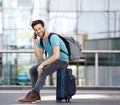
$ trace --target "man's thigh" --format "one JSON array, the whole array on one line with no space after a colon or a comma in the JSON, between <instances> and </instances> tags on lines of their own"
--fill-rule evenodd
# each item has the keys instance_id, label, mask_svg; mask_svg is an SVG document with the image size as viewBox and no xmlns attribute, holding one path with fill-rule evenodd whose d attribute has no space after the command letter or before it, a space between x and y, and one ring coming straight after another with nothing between
<instances>
[{"instance_id":1,"label":"man's thigh","mask_svg":"<svg viewBox=\"0 0 120 105\"><path fill-rule=\"evenodd\" d=\"M50 75L51 74L57 70L65 68L67 68L68 64L67 62L59 60L56 61L50 64L45 66L43 69L43 73L47 74L45 75Z\"/></svg>"}]
</instances>

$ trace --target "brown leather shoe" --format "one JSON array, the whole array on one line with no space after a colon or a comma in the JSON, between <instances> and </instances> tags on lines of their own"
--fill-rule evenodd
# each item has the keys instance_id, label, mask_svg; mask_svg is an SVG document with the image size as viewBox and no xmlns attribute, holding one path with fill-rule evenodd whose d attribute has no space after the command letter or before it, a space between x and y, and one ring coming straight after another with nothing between
<instances>
[{"instance_id":1,"label":"brown leather shoe","mask_svg":"<svg viewBox=\"0 0 120 105\"><path fill-rule=\"evenodd\" d=\"M19 99L18 101L21 102L30 102L31 103L36 102L41 100L41 99L40 95L34 92L31 91L29 92L28 93L25 97Z\"/></svg>"}]
</instances>

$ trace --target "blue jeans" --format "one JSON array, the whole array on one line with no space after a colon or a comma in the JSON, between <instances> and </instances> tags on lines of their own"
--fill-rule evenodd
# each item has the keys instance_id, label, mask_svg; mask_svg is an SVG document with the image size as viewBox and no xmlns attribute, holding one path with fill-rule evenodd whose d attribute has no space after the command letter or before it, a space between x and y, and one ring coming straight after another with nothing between
<instances>
[{"instance_id":1,"label":"blue jeans","mask_svg":"<svg viewBox=\"0 0 120 105\"><path fill-rule=\"evenodd\" d=\"M52 63L45 66L44 66L43 70L41 74L38 74L37 69L40 64L37 64L31 67L30 70L30 75L32 86L32 91L34 91L38 93L39 93L39 90L44 86L45 82L47 76L53 73L57 70L67 68L68 64L69 63L61 60L56 60L56 61Z\"/></svg>"}]
</instances>

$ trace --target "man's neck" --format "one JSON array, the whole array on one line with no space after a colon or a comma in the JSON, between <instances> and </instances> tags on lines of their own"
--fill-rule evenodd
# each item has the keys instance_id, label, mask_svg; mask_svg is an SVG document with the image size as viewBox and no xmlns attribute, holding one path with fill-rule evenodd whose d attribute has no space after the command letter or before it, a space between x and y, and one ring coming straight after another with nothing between
<instances>
[{"instance_id":1,"label":"man's neck","mask_svg":"<svg viewBox=\"0 0 120 105\"><path fill-rule=\"evenodd\" d=\"M49 35L49 34L50 33L46 32L43 37L43 40L46 41Z\"/></svg>"}]
</instances>

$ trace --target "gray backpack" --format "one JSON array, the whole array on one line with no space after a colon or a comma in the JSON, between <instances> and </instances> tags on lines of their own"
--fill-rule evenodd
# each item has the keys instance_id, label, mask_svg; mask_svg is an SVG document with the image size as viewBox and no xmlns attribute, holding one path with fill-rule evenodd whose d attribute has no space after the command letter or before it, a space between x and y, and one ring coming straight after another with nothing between
<instances>
[{"instance_id":1,"label":"gray backpack","mask_svg":"<svg viewBox=\"0 0 120 105\"><path fill-rule=\"evenodd\" d=\"M80 46L78 42L79 41L74 40L74 38L72 37L64 37L59 35L55 33L50 33L49 37L48 38L50 44L51 44L50 39L51 36L53 35L57 35L62 39L65 44L67 48L68 52L66 52L60 49L60 51L64 53L69 56L69 61L73 61L79 59L80 59L80 58L82 54L81 44ZM43 42L42 38L41 37L40 42L41 45L44 49ZM45 52L46 54L46 51Z\"/></svg>"}]
</instances>

